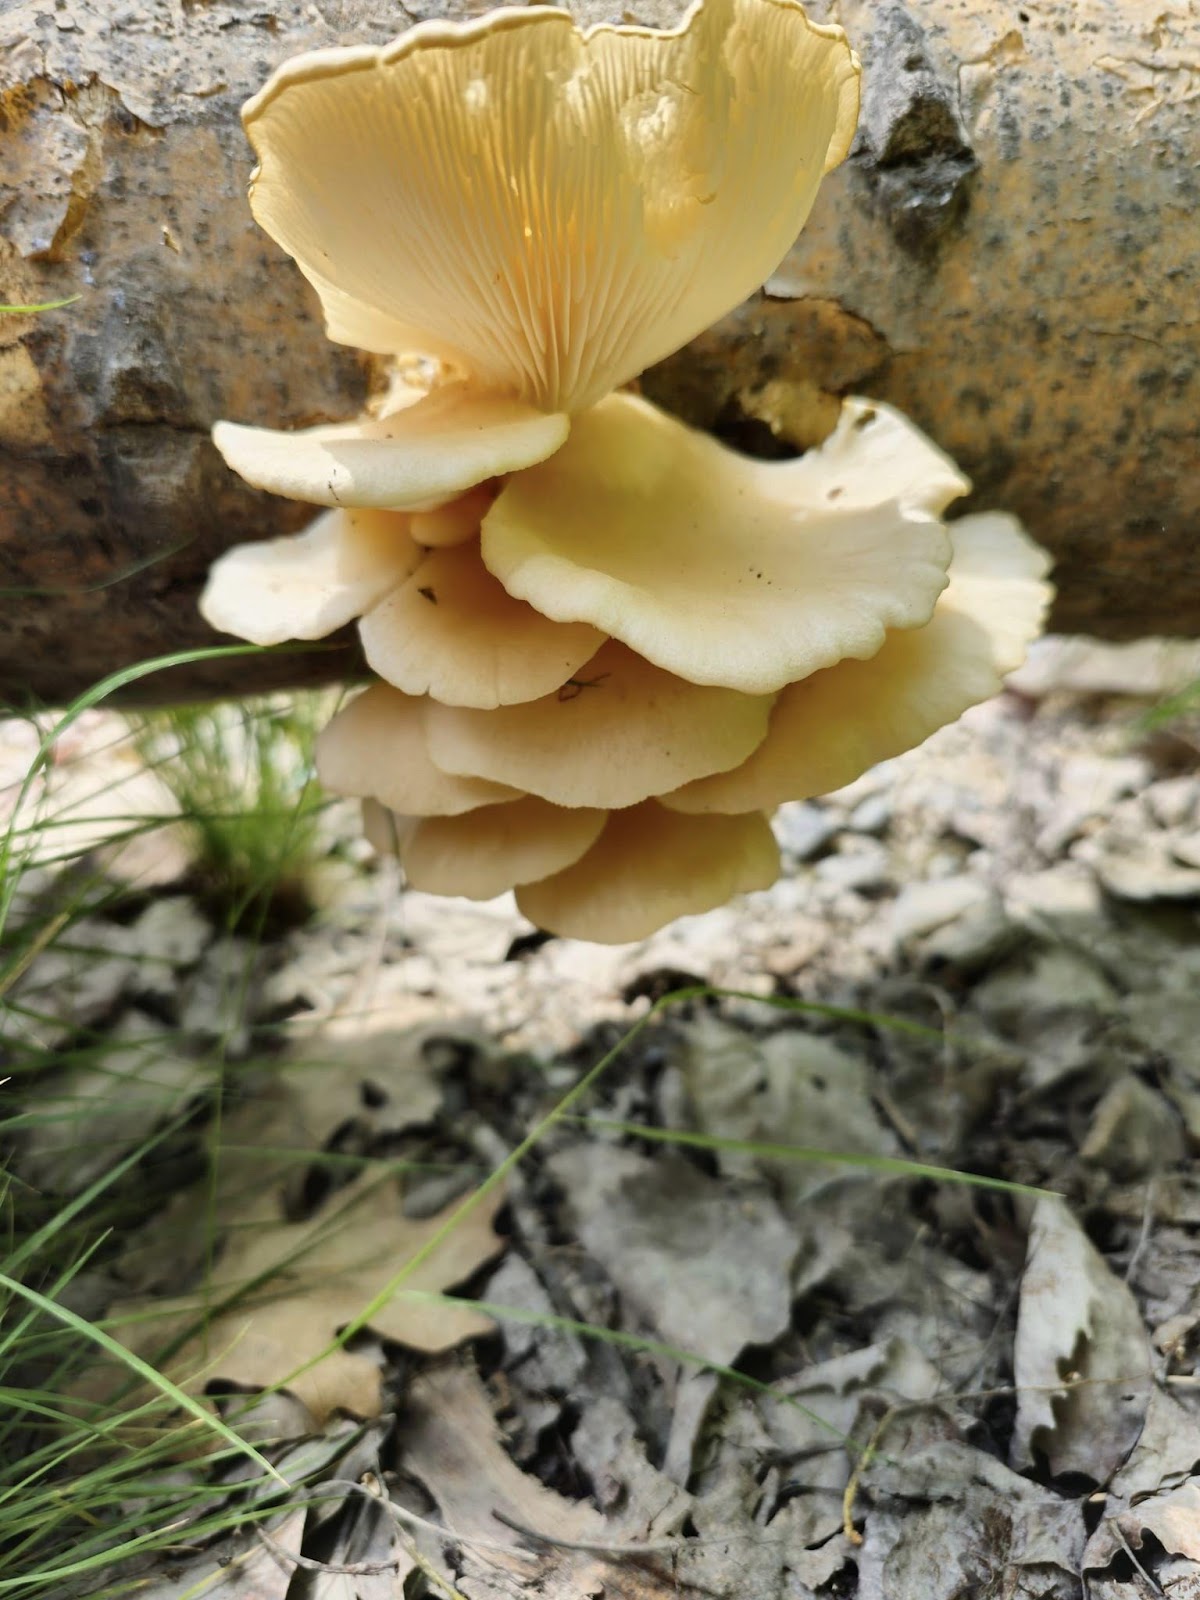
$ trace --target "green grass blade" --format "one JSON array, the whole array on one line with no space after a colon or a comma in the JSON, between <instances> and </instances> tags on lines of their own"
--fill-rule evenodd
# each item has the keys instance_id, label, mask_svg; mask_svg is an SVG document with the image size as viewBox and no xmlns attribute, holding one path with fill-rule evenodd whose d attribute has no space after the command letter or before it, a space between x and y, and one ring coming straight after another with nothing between
<instances>
[{"instance_id":1,"label":"green grass blade","mask_svg":"<svg viewBox=\"0 0 1200 1600\"><path fill-rule=\"evenodd\" d=\"M863 1152L832 1151L821 1148L733 1138L696 1132L684 1131L597 1117L570 1117L571 1121L586 1127L599 1128L651 1141L681 1145L716 1152L738 1153L776 1161L822 1162L850 1166L903 1177L928 1179L980 1187L1037 1198L1056 1195L1056 1191L910 1160Z\"/></svg>"},{"instance_id":2,"label":"green grass blade","mask_svg":"<svg viewBox=\"0 0 1200 1600\"><path fill-rule=\"evenodd\" d=\"M177 1386L98 1327L0 1271L0 1285L97 1345L199 1422L208 1430L253 1462L265 1473L282 1484L287 1482L269 1461L215 1416Z\"/></svg>"},{"instance_id":3,"label":"green grass blade","mask_svg":"<svg viewBox=\"0 0 1200 1600\"><path fill-rule=\"evenodd\" d=\"M41 303L21 305L13 304L0 304L0 314L29 315L60 309L75 303L81 299L81 295L77 293L63 299Z\"/></svg>"},{"instance_id":4,"label":"green grass blade","mask_svg":"<svg viewBox=\"0 0 1200 1600\"><path fill-rule=\"evenodd\" d=\"M150 1139L139 1144L73 1199L66 1203L41 1227L4 1259L7 1270L11 1273L22 1267L51 1243L73 1221L84 1213L101 1195L141 1161L162 1140L179 1131L189 1119L189 1113L185 1110L169 1122Z\"/></svg>"},{"instance_id":5,"label":"green grass blade","mask_svg":"<svg viewBox=\"0 0 1200 1600\"><path fill-rule=\"evenodd\" d=\"M8 586L0 587L0 599L45 598L68 598L96 594L118 586L140 573L168 561L194 543L197 535L192 534L185 539L136 560L102 578L80 585L65 584L56 586L42 585Z\"/></svg>"},{"instance_id":6,"label":"green grass blade","mask_svg":"<svg viewBox=\"0 0 1200 1600\"><path fill-rule=\"evenodd\" d=\"M180 666L268 653L263 647L252 645L206 647L173 653L121 668L104 678L77 697L43 737L18 792L11 814L14 819L20 815L38 775L46 764L57 739L85 713L125 687L158 673ZM7 834L0 846L0 880L4 881L0 894L0 932L4 928L20 875L12 869L12 836Z\"/></svg>"},{"instance_id":7,"label":"green grass blade","mask_svg":"<svg viewBox=\"0 0 1200 1600\"><path fill-rule=\"evenodd\" d=\"M1136 723L1141 732L1153 732L1168 728L1174 723L1200 711L1200 680L1165 697L1143 712Z\"/></svg>"}]
</instances>

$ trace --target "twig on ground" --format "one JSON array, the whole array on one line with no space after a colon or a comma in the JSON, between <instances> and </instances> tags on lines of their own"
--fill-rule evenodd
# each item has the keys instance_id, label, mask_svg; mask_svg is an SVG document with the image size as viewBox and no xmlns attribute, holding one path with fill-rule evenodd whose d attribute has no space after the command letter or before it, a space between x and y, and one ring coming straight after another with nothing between
<instances>
[{"instance_id":1,"label":"twig on ground","mask_svg":"<svg viewBox=\"0 0 1200 1600\"><path fill-rule=\"evenodd\" d=\"M260 1541L277 1558L291 1563L302 1570L335 1575L357 1576L378 1575L395 1571L409 1558L407 1550L403 1556L375 1562L360 1562L343 1564L323 1561L287 1550L262 1527L257 1527L255 1531Z\"/></svg>"},{"instance_id":2,"label":"twig on ground","mask_svg":"<svg viewBox=\"0 0 1200 1600\"><path fill-rule=\"evenodd\" d=\"M333 1488L354 1492L366 1497L403 1526L432 1534L448 1542L516 1557L526 1561L534 1559L532 1552L520 1546L462 1533L446 1525L421 1516L397 1504L392 1500L353 1480L330 1478L323 1483L322 1488Z\"/></svg>"},{"instance_id":3,"label":"twig on ground","mask_svg":"<svg viewBox=\"0 0 1200 1600\"><path fill-rule=\"evenodd\" d=\"M1153 1174L1147 1182L1140 1229L1138 1238L1124 1273L1125 1284L1130 1284L1137 1268L1148 1244L1155 1219L1155 1203L1157 1196L1157 1186L1156 1179Z\"/></svg>"},{"instance_id":4,"label":"twig on ground","mask_svg":"<svg viewBox=\"0 0 1200 1600\"><path fill-rule=\"evenodd\" d=\"M353 1480L332 1478L323 1481L319 1490L335 1489L362 1495L399 1524L404 1556L383 1561L342 1564L324 1562L287 1551L261 1529L256 1530L264 1544L277 1559L287 1560L301 1570L340 1576L371 1576L397 1572L407 1558L420 1570L429 1583L446 1595L448 1600L468 1600L448 1576L438 1569L421 1551L406 1529L412 1528L432 1534L446 1542L509 1554L526 1561L536 1559L532 1553L517 1546L471 1537L409 1511L378 1491ZM323 1497L317 1489L306 1497L312 1501Z\"/></svg>"},{"instance_id":5,"label":"twig on ground","mask_svg":"<svg viewBox=\"0 0 1200 1600\"><path fill-rule=\"evenodd\" d=\"M493 1510L492 1515L497 1521L535 1543L556 1549L585 1554L608 1556L642 1556L668 1554L677 1555L680 1551L695 1547L700 1541L674 1536L651 1542L617 1542L602 1540L574 1540L540 1532L497 1510ZM755 1537L758 1532L756 1528L745 1533L742 1537Z\"/></svg>"},{"instance_id":6,"label":"twig on ground","mask_svg":"<svg viewBox=\"0 0 1200 1600\"><path fill-rule=\"evenodd\" d=\"M1135 1569L1156 1594L1162 1595L1166 1592L1157 1581L1145 1568L1138 1559L1119 1524L1114 1519L1111 1525L1124 1551Z\"/></svg>"},{"instance_id":7,"label":"twig on ground","mask_svg":"<svg viewBox=\"0 0 1200 1600\"><path fill-rule=\"evenodd\" d=\"M910 1154L920 1149L920 1132L908 1117L904 1115L885 1086L877 1086L873 1092L873 1097L885 1118L899 1137L906 1151Z\"/></svg>"},{"instance_id":8,"label":"twig on ground","mask_svg":"<svg viewBox=\"0 0 1200 1600\"><path fill-rule=\"evenodd\" d=\"M904 1406L892 1406L882 1417L853 1466L843 1494L842 1506L844 1535L853 1546L861 1546L864 1538L853 1525L853 1510L861 1476L873 1461L884 1436L891 1424L902 1411L912 1408Z\"/></svg>"},{"instance_id":9,"label":"twig on ground","mask_svg":"<svg viewBox=\"0 0 1200 1600\"><path fill-rule=\"evenodd\" d=\"M468 1600L444 1573L440 1572L423 1554L412 1540L407 1536L401 1535L405 1540L407 1550L414 1563L432 1586L439 1589L451 1600Z\"/></svg>"}]
</instances>

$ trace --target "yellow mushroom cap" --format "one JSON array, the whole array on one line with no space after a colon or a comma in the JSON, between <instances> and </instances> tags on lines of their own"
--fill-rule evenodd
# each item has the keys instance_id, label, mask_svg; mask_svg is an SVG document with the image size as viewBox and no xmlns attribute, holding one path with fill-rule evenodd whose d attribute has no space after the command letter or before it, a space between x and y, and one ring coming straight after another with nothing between
<instances>
[{"instance_id":1,"label":"yellow mushroom cap","mask_svg":"<svg viewBox=\"0 0 1200 1600\"><path fill-rule=\"evenodd\" d=\"M360 510L325 512L299 535L233 547L214 563L200 601L201 615L215 628L266 647L294 639L321 639L380 603L421 563L423 553L410 535L410 519L401 513Z\"/></svg>"},{"instance_id":2,"label":"yellow mushroom cap","mask_svg":"<svg viewBox=\"0 0 1200 1600\"><path fill-rule=\"evenodd\" d=\"M477 809L455 817L425 818L408 824L398 850L409 883L417 890L480 900L557 873L573 864L592 847L608 819L603 809L557 807L532 795L517 800Z\"/></svg>"},{"instance_id":3,"label":"yellow mushroom cap","mask_svg":"<svg viewBox=\"0 0 1200 1600\"><path fill-rule=\"evenodd\" d=\"M558 689L595 654L605 635L587 623L559 623L509 595L482 563L478 541L430 550L406 579L362 618L360 634L369 665L386 681L412 695L429 694L445 704L487 708L534 700Z\"/></svg>"},{"instance_id":4,"label":"yellow mushroom cap","mask_svg":"<svg viewBox=\"0 0 1200 1600\"><path fill-rule=\"evenodd\" d=\"M583 32L566 12L536 6L498 10L469 23L421 23L388 48L321 51L285 64L244 110L257 157L252 210L318 290L331 337L383 355L412 355L424 387L400 385L359 420L288 433L218 423L213 438L230 466L259 488L331 508L298 537L233 550L215 565L202 606L212 624L262 643L321 636L357 617L367 661L382 678L338 713L317 743L318 773L331 790L363 798L368 836L399 857L414 887L480 899L512 887L525 914L553 933L619 943L773 881L779 858L766 815L777 803L839 787L874 762L908 748L997 688L1041 624L1048 595L1044 557L1011 519L992 513L945 526L942 513L970 484L900 413L870 401L848 400L828 441L793 462L751 461L618 388L702 331L768 277L805 221L823 173L847 154L857 118L859 66L839 27L811 24L797 0L698 0L674 31L606 25Z\"/></svg>"},{"instance_id":5,"label":"yellow mushroom cap","mask_svg":"<svg viewBox=\"0 0 1200 1600\"><path fill-rule=\"evenodd\" d=\"M617 393L576 419L570 439L551 459L511 478L483 520L482 557L508 591L559 621L588 621L673 674L754 694L769 693L849 656L866 659L882 646L888 629L919 627L928 621L945 583L951 549L939 514L970 485L947 458L896 411L867 401L846 401L837 429L824 445L794 461L762 462L738 454L633 395Z\"/></svg>"},{"instance_id":6,"label":"yellow mushroom cap","mask_svg":"<svg viewBox=\"0 0 1200 1600\"><path fill-rule=\"evenodd\" d=\"M663 671L611 640L558 690L535 701L484 711L426 702L425 720L429 754L442 771L505 784L563 806L625 807L702 775L738 765L765 737L773 698L748 696L730 690L698 686Z\"/></svg>"},{"instance_id":7,"label":"yellow mushroom cap","mask_svg":"<svg viewBox=\"0 0 1200 1600\"><path fill-rule=\"evenodd\" d=\"M402 816L448 816L519 796L519 791L478 778L451 775L435 765L429 755L425 723L426 702L377 682L344 707L321 732L316 742L316 767L321 782L334 793L375 800Z\"/></svg>"},{"instance_id":8,"label":"yellow mushroom cap","mask_svg":"<svg viewBox=\"0 0 1200 1600\"><path fill-rule=\"evenodd\" d=\"M762 813L738 816L683 816L670 813L652 800L628 809L613 812L594 846L575 863L552 876L518 890L517 905L537 926L560 935L605 943L623 943L645 937L676 917L711 910L736 894L768 888L778 875L780 854L769 824Z\"/></svg>"},{"instance_id":9,"label":"yellow mushroom cap","mask_svg":"<svg viewBox=\"0 0 1200 1600\"><path fill-rule=\"evenodd\" d=\"M687 342L759 286L782 259L806 220L823 173L846 156L857 119L859 66L840 28L811 23L795 0L702 0L673 31L603 25L582 33L567 12L543 7L501 8L469 23L422 22L386 48L322 50L285 63L245 108L244 121L259 161L250 192L254 216L296 261L321 296L331 338L378 352L420 351L454 366L479 389L518 395L545 412L577 412Z\"/></svg>"},{"instance_id":10,"label":"yellow mushroom cap","mask_svg":"<svg viewBox=\"0 0 1200 1600\"><path fill-rule=\"evenodd\" d=\"M1049 559L1010 516L988 513L967 517L949 526L953 547L949 586L926 627L891 633L880 651L868 661L847 660L787 687L775 702L768 735L741 767L689 784L662 799L665 806L690 813L737 812L827 793L848 784L868 768L916 746L971 707L1001 690L1003 675L1015 668L1042 627L1053 591L1045 580Z\"/></svg>"},{"instance_id":11,"label":"yellow mushroom cap","mask_svg":"<svg viewBox=\"0 0 1200 1600\"><path fill-rule=\"evenodd\" d=\"M449 383L394 413L289 432L219 421L213 428L213 441L229 466L253 486L290 498L326 506L421 511L432 509L493 477L529 466L550 456L566 439L570 423L565 415L547 415L510 396L482 394L460 383Z\"/></svg>"}]
</instances>

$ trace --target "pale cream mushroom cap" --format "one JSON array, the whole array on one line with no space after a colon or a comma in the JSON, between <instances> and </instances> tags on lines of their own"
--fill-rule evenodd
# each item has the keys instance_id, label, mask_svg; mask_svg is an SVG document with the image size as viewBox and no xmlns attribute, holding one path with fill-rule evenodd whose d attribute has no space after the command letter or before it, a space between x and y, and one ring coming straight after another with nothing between
<instances>
[{"instance_id":1,"label":"pale cream mushroom cap","mask_svg":"<svg viewBox=\"0 0 1200 1600\"><path fill-rule=\"evenodd\" d=\"M434 389L395 413L289 432L218 421L212 439L228 465L253 486L290 498L331 507L360 507L420 511L438 506L488 479L525 468L553 454L568 436L569 422L565 415L547 415L514 398L480 394L458 382Z\"/></svg>"},{"instance_id":2,"label":"pale cream mushroom cap","mask_svg":"<svg viewBox=\"0 0 1200 1600\"><path fill-rule=\"evenodd\" d=\"M483 559L509 592L559 621L588 621L662 667L692 681L766 694L848 657L867 658L880 649L889 630L926 624L945 585L950 547L939 513L970 486L949 460L895 410L871 402L847 401L831 439L795 461L765 462L741 456L632 395L618 393L575 420L569 442L549 460L510 479L482 523Z\"/></svg>"},{"instance_id":3,"label":"pale cream mushroom cap","mask_svg":"<svg viewBox=\"0 0 1200 1600\"><path fill-rule=\"evenodd\" d=\"M700 776L737 766L765 737L773 698L746 696L731 690L698 686L663 671L611 640L562 688L535 701L482 712L426 701L425 722L430 757L445 772L492 780L565 806L624 807Z\"/></svg>"},{"instance_id":4,"label":"pale cream mushroom cap","mask_svg":"<svg viewBox=\"0 0 1200 1600\"><path fill-rule=\"evenodd\" d=\"M410 535L408 516L393 512L359 510L324 512L299 535L233 547L213 564L200 601L200 612L212 627L265 647L289 640L321 639L374 606L408 577L425 555Z\"/></svg>"},{"instance_id":5,"label":"pale cream mushroom cap","mask_svg":"<svg viewBox=\"0 0 1200 1600\"><path fill-rule=\"evenodd\" d=\"M417 819L400 816L376 800L368 797L361 801L361 811L363 834L369 844L379 855L398 856L402 842L417 824Z\"/></svg>"},{"instance_id":6,"label":"pale cream mushroom cap","mask_svg":"<svg viewBox=\"0 0 1200 1600\"><path fill-rule=\"evenodd\" d=\"M416 890L479 900L490 899L506 890L555 874L578 860L594 844L607 820L607 812L598 809L558 807L531 795L508 803L489 806L458 816L415 820L399 839L399 854L408 881Z\"/></svg>"},{"instance_id":7,"label":"pale cream mushroom cap","mask_svg":"<svg viewBox=\"0 0 1200 1600\"><path fill-rule=\"evenodd\" d=\"M949 527L954 546L950 585L927 627L893 634L870 661L845 661L787 688L777 700L767 738L741 768L690 784L662 799L665 806L690 813L737 812L831 792L852 781L871 766L911 748L1001 688L1003 674L1015 667L1041 628L1053 592L1045 580L1049 560L1011 517L990 513L965 518Z\"/></svg>"},{"instance_id":8,"label":"pale cream mushroom cap","mask_svg":"<svg viewBox=\"0 0 1200 1600\"><path fill-rule=\"evenodd\" d=\"M323 298L330 336L378 352L418 350L448 362L480 389L516 394L545 411L579 411L681 346L755 290L783 258L806 219L823 173L847 154L857 118L859 67L840 27L812 24L795 0L704 0L671 32L605 25L582 34L566 12L540 7L500 9L470 23L422 22L385 49L324 50L287 62L246 106L243 120L259 161L250 192L255 217L295 260Z\"/></svg>"},{"instance_id":9,"label":"pale cream mushroom cap","mask_svg":"<svg viewBox=\"0 0 1200 1600\"><path fill-rule=\"evenodd\" d=\"M669 812L652 800L612 814L594 846L571 867L517 891L518 908L537 926L562 936L604 943L622 943L643 938L677 917L709 910L738 894L768 888L779 874L779 851L767 818L760 813L737 816L684 816Z\"/></svg>"},{"instance_id":10,"label":"pale cream mushroom cap","mask_svg":"<svg viewBox=\"0 0 1200 1600\"><path fill-rule=\"evenodd\" d=\"M428 694L443 704L487 709L536 699L558 689L597 652L605 636L586 623L557 623L509 595L483 565L477 542L431 550L404 582L361 619L360 634L368 664L381 678L412 695Z\"/></svg>"},{"instance_id":11,"label":"pale cream mushroom cap","mask_svg":"<svg viewBox=\"0 0 1200 1600\"><path fill-rule=\"evenodd\" d=\"M373 800L402 816L432 816L455 815L482 806L519 797L519 790L477 778L453 776L437 767L429 757L425 724L426 703L384 684L374 684L339 711L317 737L315 751L317 774L324 787L338 794Z\"/></svg>"},{"instance_id":12,"label":"pale cream mushroom cap","mask_svg":"<svg viewBox=\"0 0 1200 1600\"><path fill-rule=\"evenodd\" d=\"M313 266L301 263L301 270L318 295L325 318L325 331L329 340L386 357L402 353L419 352L445 365L456 367L461 364L461 356L453 346L442 344L427 333L388 316L380 310L345 293ZM253 98L243 109L243 119L255 103ZM303 61L310 58L303 55L296 60ZM345 54L359 53L352 50Z\"/></svg>"},{"instance_id":13,"label":"pale cream mushroom cap","mask_svg":"<svg viewBox=\"0 0 1200 1600\"><path fill-rule=\"evenodd\" d=\"M498 488L490 480L430 510L412 514L410 528L415 542L429 548L449 547L477 538L483 517L494 501Z\"/></svg>"},{"instance_id":14,"label":"pale cream mushroom cap","mask_svg":"<svg viewBox=\"0 0 1200 1600\"><path fill-rule=\"evenodd\" d=\"M1002 511L968 515L950 526L954 549L949 586L941 604L981 622L989 632L997 671L1005 676L1023 663L1030 645L1043 629L1054 589L1045 581L1051 565L1049 554L1032 540L1015 517Z\"/></svg>"}]
</instances>

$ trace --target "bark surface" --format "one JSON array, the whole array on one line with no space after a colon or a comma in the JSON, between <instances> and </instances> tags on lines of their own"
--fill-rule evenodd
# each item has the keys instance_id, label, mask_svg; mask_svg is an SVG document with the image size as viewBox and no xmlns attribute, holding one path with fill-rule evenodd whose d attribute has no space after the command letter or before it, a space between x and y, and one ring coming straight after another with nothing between
<instances>
[{"instance_id":1,"label":"bark surface","mask_svg":"<svg viewBox=\"0 0 1200 1600\"><path fill-rule=\"evenodd\" d=\"M1200 204L1194 109L1200 66L1200 5L1180 0L1145 9L1120 0L1032 0L1025 9L995 0L843 0L815 10L845 24L866 65L863 117L854 155L827 181L805 234L765 290L643 380L653 399L749 450L777 454L820 438L842 393L869 393L903 406L974 478L974 506L1013 509L1059 558L1057 626L1114 635L1200 632L1197 270L1193 218ZM375 381L368 359L326 342L314 298L294 267L254 225L244 196L252 162L237 111L278 61L330 43L383 42L423 15L472 15L470 0L401 7L395 0L21 0L0 19L0 301L25 303L80 293L73 307L36 317L0 317L0 694L61 700L126 662L214 641L194 606L209 561L227 545L300 527L307 508L253 493L223 467L207 436L217 417L286 427L351 415ZM225 661L159 680L160 695L240 690L345 673L355 660L350 646L251 664ZM638 20L669 25L683 7L667 0L637 6ZM587 21L608 20L602 0L571 5Z\"/></svg>"}]
</instances>

